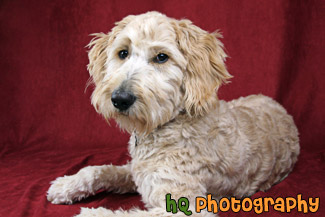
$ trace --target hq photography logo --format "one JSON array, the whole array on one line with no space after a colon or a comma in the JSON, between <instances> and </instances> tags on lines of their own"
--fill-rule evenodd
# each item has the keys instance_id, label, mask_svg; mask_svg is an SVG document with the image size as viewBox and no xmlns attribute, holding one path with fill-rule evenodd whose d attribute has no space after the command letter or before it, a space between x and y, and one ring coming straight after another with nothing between
<instances>
[{"instance_id":1,"label":"hq photography logo","mask_svg":"<svg viewBox=\"0 0 325 217\"><path fill-rule=\"evenodd\" d=\"M279 197L274 199L271 197L262 197L254 199L248 198L241 199L237 199L234 197L226 198L222 198L218 201L212 198L212 194L208 194L207 197L196 197L195 201L194 210L190 210L190 203L188 198L184 197L180 197L177 201L173 199L171 194L167 194L165 198L166 200L166 211L174 214L179 211L184 213L185 215L189 216L193 214L193 212L199 213L206 208L208 212L216 213L221 212L226 212L231 211L237 213L241 210L245 212L254 212L257 214L261 214L264 212L269 212L271 207L276 211L283 213L289 213L293 210L296 210L301 213L314 213L318 211L319 207L320 197L303 199L301 194L299 194L295 197L284 197L286 198Z\"/></svg>"}]
</instances>

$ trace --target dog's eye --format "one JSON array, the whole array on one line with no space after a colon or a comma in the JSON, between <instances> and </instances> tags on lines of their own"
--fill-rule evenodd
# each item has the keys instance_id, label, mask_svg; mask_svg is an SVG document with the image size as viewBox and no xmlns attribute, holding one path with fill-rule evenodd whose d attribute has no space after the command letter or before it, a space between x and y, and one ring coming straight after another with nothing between
<instances>
[{"instance_id":1,"label":"dog's eye","mask_svg":"<svg viewBox=\"0 0 325 217\"><path fill-rule=\"evenodd\" d=\"M169 56L167 54L161 53L157 55L153 60L155 63L160 63L158 64L165 63L169 58Z\"/></svg>"},{"instance_id":2,"label":"dog's eye","mask_svg":"<svg viewBox=\"0 0 325 217\"><path fill-rule=\"evenodd\" d=\"M123 50L119 51L118 55L121 60L122 58L122 60L126 58L128 55L128 51L126 50Z\"/></svg>"}]
</instances>

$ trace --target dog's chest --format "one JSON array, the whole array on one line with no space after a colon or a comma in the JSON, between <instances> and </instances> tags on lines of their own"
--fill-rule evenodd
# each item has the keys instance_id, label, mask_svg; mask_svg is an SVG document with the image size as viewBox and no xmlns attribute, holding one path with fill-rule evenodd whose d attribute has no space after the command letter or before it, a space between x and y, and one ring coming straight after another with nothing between
<instances>
[{"instance_id":1,"label":"dog's chest","mask_svg":"<svg viewBox=\"0 0 325 217\"><path fill-rule=\"evenodd\" d=\"M166 180L173 179L171 182L175 183L186 179L183 178L189 176L192 178L196 176L203 182L207 175L203 176L202 173L211 173L218 163L219 159L214 150L212 143L206 143L207 136L196 131L196 133L184 130L184 126L180 127L174 125L172 129L162 129L156 134L154 133L150 135L145 139L138 138L135 134L132 135L129 142L129 149L132 159L131 163L133 180L137 184L139 193L151 191L147 189L153 184L152 180L156 180L154 185L164 184ZM209 148L204 146L209 146Z\"/></svg>"},{"instance_id":2,"label":"dog's chest","mask_svg":"<svg viewBox=\"0 0 325 217\"><path fill-rule=\"evenodd\" d=\"M132 159L131 164L131 168L133 179L140 193L144 195L160 185L171 184L175 184L182 181L182 177L195 175L202 167L202 163L198 162L195 156L197 153L197 149L186 146L182 138L174 131L172 136L164 134L164 137L152 135L149 138L142 140L133 135L130 140L130 144L129 148Z\"/></svg>"}]
</instances>

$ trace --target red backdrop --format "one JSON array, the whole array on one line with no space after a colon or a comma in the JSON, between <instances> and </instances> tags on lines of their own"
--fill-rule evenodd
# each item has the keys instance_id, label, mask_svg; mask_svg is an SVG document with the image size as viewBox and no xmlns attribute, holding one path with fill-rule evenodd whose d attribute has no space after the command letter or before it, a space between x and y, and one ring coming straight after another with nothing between
<instances>
[{"instance_id":1,"label":"red backdrop","mask_svg":"<svg viewBox=\"0 0 325 217\"><path fill-rule=\"evenodd\" d=\"M51 180L66 174L73 174L86 165L97 165L110 163L123 164L129 159L126 150L128 136L115 127L114 121L109 127L105 122L94 110L90 104L91 87L85 93L85 86L89 76L86 69L88 61L85 47L91 39L88 34L99 32L108 32L113 26L115 22L130 14L137 14L153 10L159 11L176 18L188 18L203 29L210 31L220 29L224 36L223 42L230 57L227 61L228 69L234 77L231 83L221 88L219 94L221 99L229 100L255 93L261 93L272 97L284 105L293 116L300 132L302 152L297 165L288 178L265 193L259 192L253 197L281 197L294 196L302 192L303 198L316 197L325 198L324 100L324 94L325 11L324 1L262 1L258 0L244 1L231 1L227 0L213 1L146 1L62 0L44 1L2 0L0 4L0 138L0 216L71 216L79 212L79 206L94 207L103 206L113 209L143 206L137 194L116 195L104 192L74 205L53 205L46 201L45 195ZM254 215L253 212L236 214L228 211L220 216ZM319 211L311 216L325 216L325 210L321 202ZM282 216L283 214L272 210L262 216ZM295 211L290 215L298 215Z\"/></svg>"}]
</instances>

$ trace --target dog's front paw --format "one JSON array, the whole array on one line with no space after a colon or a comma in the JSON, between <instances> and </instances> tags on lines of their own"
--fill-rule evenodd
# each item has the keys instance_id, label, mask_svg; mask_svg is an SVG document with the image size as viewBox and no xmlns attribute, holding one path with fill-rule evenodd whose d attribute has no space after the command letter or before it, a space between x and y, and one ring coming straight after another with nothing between
<instances>
[{"instance_id":1,"label":"dog's front paw","mask_svg":"<svg viewBox=\"0 0 325 217\"><path fill-rule=\"evenodd\" d=\"M95 209L93 207L92 209L86 208L81 208L81 213L73 217L111 217L116 216L113 211L100 207Z\"/></svg>"},{"instance_id":2,"label":"dog's front paw","mask_svg":"<svg viewBox=\"0 0 325 217\"><path fill-rule=\"evenodd\" d=\"M93 184L93 180L91 180L91 178L83 176L82 174L78 173L77 174L70 176L59 177L51 183L51 185L47 193L47 199L54 204L72 204L74 200L75 201L78 201L90 195L94 194L94 192L92 188Z\"/></svg>"}]
</instances>

